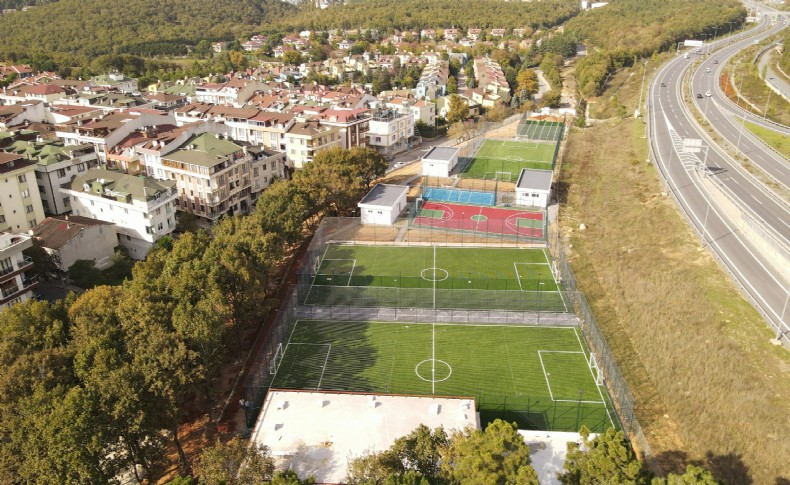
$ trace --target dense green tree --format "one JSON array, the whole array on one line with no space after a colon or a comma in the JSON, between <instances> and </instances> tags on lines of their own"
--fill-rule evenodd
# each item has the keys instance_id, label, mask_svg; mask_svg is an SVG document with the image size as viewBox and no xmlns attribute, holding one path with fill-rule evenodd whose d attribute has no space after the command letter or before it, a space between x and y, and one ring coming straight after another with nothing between
<instances>
[{"instance_id":1,"label":"dense green tree","mask_svg":"<svg viewBox=\"0 0 790 485\"><path fill-rule=\"evenodd\" d=\"M665 478L654 478L650 485L724 485L724 482L715 479L710 471L704 469L698 466L688 465L684 473L681 475L671 473Z\"/></svg>"},{"instance_id":2,"label":"dense green tree","mask_svg":"<svg viewBox=\"0 0 790 485\"><path fill-rule=\"evenodd\" d=\"M521 100L526 100L538 92L539 88L539 83L537 75L533 69L525 69L518 73L517 80L517 85L515 93Z\"/></svg>"},{"instance_id":3,"label":"dense green tree","mask_svg":"<svg viewBox=\"0 0 790 485\"><path fill-rule=\"evenodd\" d=\"M580 432L582 436L582 444L568 443L568 452L563 473L557 476L564 485L590 485L600 483L614 483L626 485L645 485L650 483L650 474L643 466L625 439L622 431L616 431L612 428L590 440L587 428L583 427Z\"/></svg>"},{"instance_id":4,"label":"dense green tree","mask_svg":"<svg viewBox=\"0 0 790 485\"><path fill-rule=\"evenodd\" d=\"M457 80L455 76L451 76L448 78L447 85L447 94L457 94L458 92L458 84Z\"/></svg>"},{"instance_id":5,"label":"dense green tree","mask_svg":"<svg viewBox=\"0 0 790 485\"><path fill-rule=\"evenodd\" d=\"M446 475L456 483L496 484L503 483L518 485L538 485L537 473L531 465L529 448L518 432L517 425L498 420L489 423L484 431L471 429L456 433L451 437L449 445L443 450L441 465Z\"/></svg>"},{"instance_id":6,"label":"dense green tree","mask_svg":"<svg viewBox=\"0 0 790 485\"><path fill-rule=\"evenodd\" d=\"M313 485L316 480L312 477L302 480L298 476L291 468L286 470L281 470L274 473L270 483L272 485Z\"/></svg>"},{"instance_id":7,"label":"dense green tree","mask_svg":"<svg viewBox=\"0 0 790 485\"><path fill-rule=\"evenodd\" d=\"M218 442L203 449L194 468L195 473L199 478L200 484L213 485L242 485L267 482L271 479L274 472L274 462L268 449L262 445L250 445L247 440L235 437L225 443Z\"/></svg>"},{"instance_id":8,"label":"dense green tree","mask_svg":"<svg viewBox=\"0 0 790 485\"><path fill-rule=\"evenodd\" d=\"M303 60L301 55L299 51L293 50L289 50L284 53L282 59L283 62L288 65L293 65L297 66L302 64Z\"/></svg>"},{"instance_id":9,"label":"dense green tree","mask_svg":"<svg viewBox=\"0 0 790 485\"><path fill-rule=\"evenodd\" d=\"M469 114L469 107L467 101L456 94L450 96L449 108L446 117L448 123L453 124L468 118Z\"/></svg>"},{"instance_id":10,"label":"dense green tree","mask_svg":"<svg viewBox=\"0 0 790 485\"><path fill-rule=\"evenodd\" d=\"M305 222L312 213L313 207L308 195L298 184L288 180L281 180L274 183L263 192L257 202L254 219L260 226L263 232L278 235L286 244L292 244L301 240Z\"/></svg>"},{"instance_id":11,"label":"dense green tree","mask_svg":"<svg viewBox=\"0 0 790 485\"><path fill-rule=\"evenodd\" d=\"M561 91L558 89L551 89L542 96L541 103L542 105L547 107L556 108L560 106L561 100Z\"/></svg>"}]
</instances>

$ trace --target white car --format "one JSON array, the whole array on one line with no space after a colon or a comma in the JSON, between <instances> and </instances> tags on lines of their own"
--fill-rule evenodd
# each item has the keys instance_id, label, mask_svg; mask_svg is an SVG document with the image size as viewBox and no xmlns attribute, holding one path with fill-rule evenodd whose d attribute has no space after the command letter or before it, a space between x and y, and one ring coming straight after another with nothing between
<instances>
[{"instance_id":1,"label":"white car","mask_svg":"<svg viewBox=\"0 0 790 485\"><path fill-rule=\"evenodd\" d=\"M705 92L705 96L710 97L712 96L711 90L710 92L709 90Z\"/></svg>"}]
</instances>

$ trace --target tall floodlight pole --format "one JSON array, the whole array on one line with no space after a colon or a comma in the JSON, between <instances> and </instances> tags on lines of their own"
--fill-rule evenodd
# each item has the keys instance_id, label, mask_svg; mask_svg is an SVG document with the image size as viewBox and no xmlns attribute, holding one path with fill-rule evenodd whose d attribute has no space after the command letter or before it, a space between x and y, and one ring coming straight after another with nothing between
<instances>
[{"instance_id":1,"label":"tall floodlight pole","mask_svg":"<svg viewBox=\"0 0 790 485\"><path fill-rule=\"evenodd\" d=\"M790 298L790 286L786 290L786 297L781 316L780 320L780 324L777 335L777 340L779 340L782 335L782 327L785 326L785 313L788 305L788 301Z\"/></svg>"},{"instance_id":2,"label":"tall floodlight pole","mask_svg":"<svg viewBox=\"0 0 790 485\"><path fill-rule=\"evenodd\" d=\"M767 116L767 111L769 104L772 91L773 90L769 88L769 93L767 99L763 117L765 121Z\"/></svg>"},{"instance_id":3,"label":"tall floodlight pole","mask_svg":"<svg viewBox=\"0 0 790 485\"><path fill-rule=\"evenodd\" d=\"M739 146L743 131L743 128L745 124L745 114L743 114L742 117L742 122L740 125L739 130L739 134L738 139L736 145L736 151L738 152L742 152L740 153L744 156L746 155L741 151L740 150Z\"/></svg>"}]
</instances>

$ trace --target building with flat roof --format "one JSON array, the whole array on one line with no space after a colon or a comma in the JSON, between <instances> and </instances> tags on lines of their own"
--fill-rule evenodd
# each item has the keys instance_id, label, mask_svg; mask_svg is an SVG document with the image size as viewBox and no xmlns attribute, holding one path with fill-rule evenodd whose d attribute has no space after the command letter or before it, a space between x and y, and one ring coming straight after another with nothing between
<instances>
[{"instance_id":1,"label":"building with flat roof","mask_svg":"<svg viewBox=\"0 0 790 485\"><path fill-rule=\"evenodd\" d=\"M539 207L545 209L548 205L550 194L553 172L549 170L527 169L522 169L516 184L516 205Z\"/></svg>"},{"instance_id":2,"label":"building with flat roof","mask_svg":"<svg viewBox=\"0 0 790 485\"><path fill-rule=\"evenodd\" d=\"M422 176L428 176L448 178L458 162L459 149L451 147L434 147L422 157Z\"/></svg>"},{"instance_id":3,"label":"building with flat roof","mask_svg":"<svg viewBox=\"0 0 790 485\"><path fill-rule=\"evenodd\" d=\"M303 480L312 474L318 483L341 483L346 479L348 462L368 452L380 452L389 448L397 438L407 435L422 423L432 429L441 426L449 433L469 427L479 428L474 397L440 397L309 391L272 389L268 392L251 437L252 443L269 446L278 468L292 468Z\"/></svg>"},{"instance_id":4,"label":"building with flat roof","mask_svg":"<svg viewBox=\"0 0 790 485\"><path fill-rule=\"evenodd\" d=\"M361 214L361 224L393 225L401 212L406 206L407 195L409 187L400 185L377 184L358 204Z\"/></svg>"}]
</instances>

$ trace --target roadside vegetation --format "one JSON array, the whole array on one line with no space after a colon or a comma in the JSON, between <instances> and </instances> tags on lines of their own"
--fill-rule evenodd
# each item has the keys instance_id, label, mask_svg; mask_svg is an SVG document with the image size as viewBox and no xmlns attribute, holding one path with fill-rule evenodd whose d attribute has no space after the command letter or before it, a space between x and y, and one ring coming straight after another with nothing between
<instances>
[{"instance_id":1,"label":"roadside vegetation","mask_svg":"<svg viewBox=\"0 0 790 485\"><path fill-rule=\"evenodd\" d=\"M763 78L767 74L759 72L758 64L753 63L754 56L765 46L759 45L750 47L731 60L720 82L721 88L730 99L738 105L760 116L764 116L768 119L786 125L790 124L790 103L770 89ZM770 56L772 65L776 65L778 57L772 50L762 55ZM790 82L790 78L785 80Z\"/></svg>"},{"instance_id":2,"label":"roadside vegetation","mask_svg":"<svg viewBox=\"0 0 790 485\"><path fill-rule=\"evenodd\" d=\"M773 336L758 313L748 303L685 222L673 201L663 193L664 189L652 164L648 165L644 123L631 117L639 98L641 70L614 74L603 95L589 101L608 106L615 95L624 114L586 128L572 128L561 168L560 185L563 191L560 220L566 242L572 250L573 268L638 403L637 415L652 451L647 461L662 472L681 472L688 463L698 463L729 483L783 483L788 477L785 457L790 455L784 420L775 417L790 415L790 357L785 350L768 343ZM583 232L576 229L583 223L588 227Z\"/></svg>"},{"instance_id":3,"label":"roadside vegetation","mask_svg":"<svg viewBox=\"0 0 790 485\"><path fill-rule=\"evenodd\" d=\"M692 2L681 0L653 1L635 0L623 0L609 4L606 8L594 9L583 13L566 23L566 31L588 45L588 55L577 63L576 76L581 94L587 97L600 95L603 91L607 77L616 70L636 63L639 58L645 58L674 47L679 41L710 36L717 28L719 33L724 32L731 24L737 29L745 19L746 13L741 3L734 0L703 0Z\"/></svg>"},{"instance_id":4,"label":"roadside vegetation","mask_svg":"<svg viewBox=\"0 0 790 485\"><path fill-rule=\"evenodd\" d=\"M749 122L745 122L744 125L748 130L786 157L790 160L790 138L756 124Z\"/></svg>"}]
</instances>

